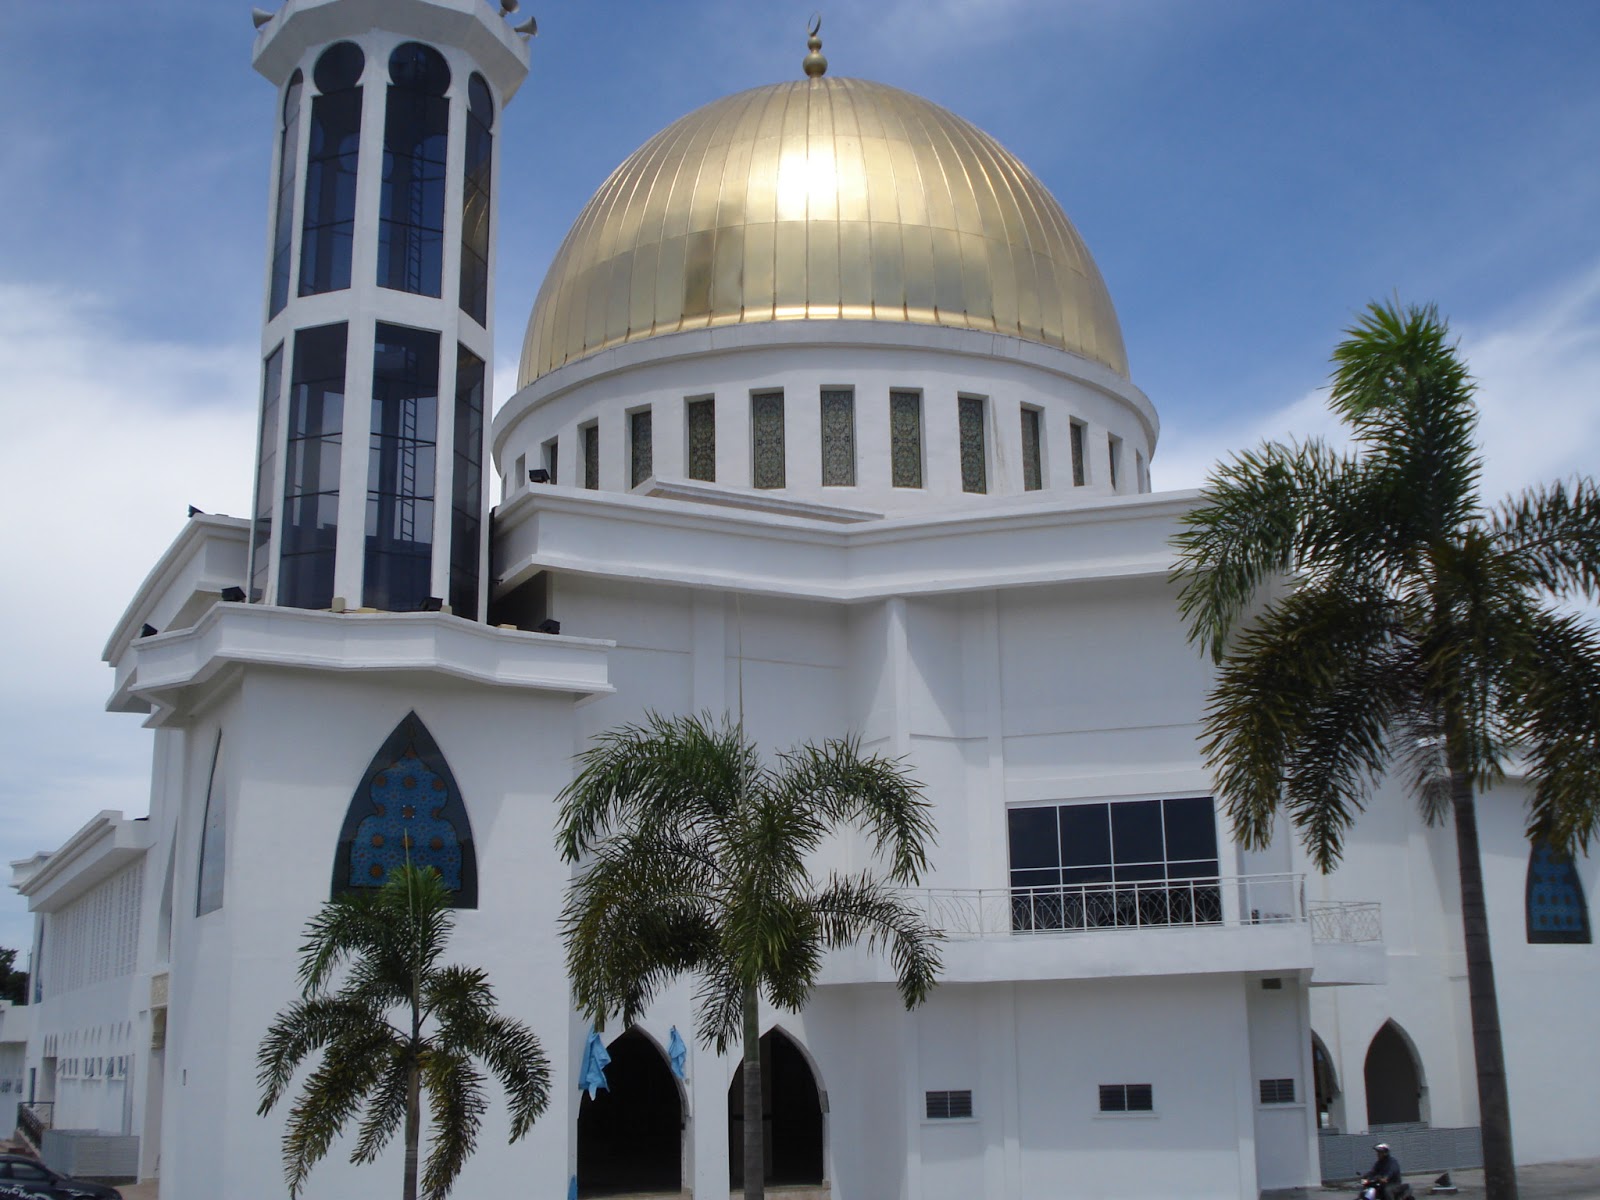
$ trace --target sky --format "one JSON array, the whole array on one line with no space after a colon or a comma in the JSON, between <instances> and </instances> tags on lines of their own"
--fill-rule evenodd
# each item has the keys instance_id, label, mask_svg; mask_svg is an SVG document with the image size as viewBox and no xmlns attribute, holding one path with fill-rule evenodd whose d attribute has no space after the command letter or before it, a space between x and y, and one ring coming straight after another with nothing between
<instances>
[{"instance_id":1,"label":"sky","mask_svg":"<svg viewBox=\"0 0 1600 1200\"><path fill-rule=\"evenodd\" d=\"M876 79L921 94L976 123L1020 156L1058 197L1094 254L1120 315L1134 377L1164 422L1151 473L1157 489L1198 486L1217 458L1270 437L1333 436L1320 393L1339 334L1371 299L1435 303L1450 320L1479 384L1489 493L1595 469L1600 431L1600 6L1569 0L1348 0L1334 5L1250 0L844 0L825 7L822 33L831 73ZM246 516L252 469L275 93L250 67L250 4L231 0L0 2L0 353L1 625L13 632L0 708L0 860L54 847L101 809L147 812L150 736L135 717L102 711L112 681L101 648L141 579L183 525L187 505ZM698 106L743 88L799 77L811 0L522 0L539 22L531 75L496 130L502 165L497 257L497 401L508 397L527 312L567 226L612 168L657 130ZM31 942L24 902L8 891L0 899L0 946Z\"/></svg>"}]
</instances>

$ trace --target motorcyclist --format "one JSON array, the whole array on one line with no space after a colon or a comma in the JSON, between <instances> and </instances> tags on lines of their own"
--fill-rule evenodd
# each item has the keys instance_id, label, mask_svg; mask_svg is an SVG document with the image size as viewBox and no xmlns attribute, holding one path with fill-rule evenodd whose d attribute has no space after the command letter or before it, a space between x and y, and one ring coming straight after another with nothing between
<instances>
[{"instance_id":1,"label":"motorcyclist","mask_svg":"<svg viewBox=\"0 0 1600 1200\"><path fill-rule=\"evenodd\" d=\"M1392 1155L1388 1143L1379 1142L1374 1148L1377 1155L1376 1161L1363 1178L1362 1183L1364 1187L1372 1187L1376 1189L1377 1200L1395 1200L1400 1193L1402 1181L1401 1169L1397 1159Z\"/></svg>"}]
</instances>

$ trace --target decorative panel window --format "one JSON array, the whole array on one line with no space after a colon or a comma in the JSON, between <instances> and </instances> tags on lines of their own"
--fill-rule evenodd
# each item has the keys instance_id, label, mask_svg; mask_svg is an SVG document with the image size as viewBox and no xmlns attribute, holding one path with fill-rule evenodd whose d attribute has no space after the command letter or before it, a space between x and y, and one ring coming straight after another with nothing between
<instances>
[{"instance_id":1,"label":"decorative panel window","mask_svg":"<svg viewBox=\"0 0 1600 1200\"><path fill-rule=\"evenodd\" d=\"M890 392L890 427L891 481L893 487L918 488L923 487L922 398L920 392L896 390Z\"/></svg>"},{"instance_id":2,"label":"decorative panel window","mask_svg":"<svg viewBox=\"0 0 1600 1200\"><path fill-rule=\"evenodd\" d=\"M411 41L396 48L389 60L390 85L387 95L377 277L378 286L435 297L441 295L444 208L449 114L448 90L452 76L442 54L428 46Z\"/></svg>"},{"instance_id":3,"label":"decorative panel window","mask_svg":"<svg viewBox=\"0 0 1600 1200\"><path fill-rule=\"evenodd\" d=\"M495 117L494 102L489 86L481 75L474 73L469 80L465 151L459 301L461 309L481 325L486 325L488 296L492 166L492 131Z\"/></svg>"},{"instance_id":4,"label":"decorative panel window","mask_svg":"<svg viewBox=\"0 0 1600 1200\"><path fill-rule=\"evenodd\" d=\"M854 394L851 388L821 390L821 482L823 486L854 486L856 481L855 419Z\"/></svg>"},{"instance_id":5,"label":"decorative panel window","mask_svg":"<svg viewBox=\"0 0 1600 1200\"><path fill-rule=\"evenodd\" d=\"M983 493L987 492L985 420L986 401L982 398L962 396L958 398L958 414L962 491L970 493Z\"/></svg>"},{"instance_id":6,"label":"decorative panel window","mask_svg":"<svg viewBox=\"0 0 1600 1200\"><path fill-rule=\"evenodd\" d=\"M1214 923L1222 919L1216 828L1211 797L1015 808L1008 811L1013 928L1019 930L1084 929Z\"/></svg>"},{"instance_id":7,"label":"decorative panel window","mask_svg":"<svg viewBox=\"0 0 1600 1200\"><path fill-rule=\"evenodd\" d=\"M470 823L456 782L434 739L414 712L399 724L370 763L348 809L340 837L332 885L334 897L352 889L381 887L395 869L407 864L436 869L454 896L454 907L475 909L477 900L477 871Z\"/></svg>"},{"instance_id":8,"label":"decorative panel window","mask_svg":"<svg viewBox=\"0 0 1600 1200\"><path fill-rule=\"evenodd\" d=\"M781 391L752 393L751 402L752 449L752 483L755 488L764 489L782 488L786 486L784 427L784 397Z\"/></svg>"},{"instance_id":9,"label":"decorative panel window","mask_svg":"<svg viewBox=\"0 0 1600 1200\"><path fill-rule=\"evenodd\" d=\"M347 327L341 323L296 332L288 408L287 447L277 603L291 607L328 608L332 601L340 475Z\"/></svg>"},{"instance_id":10,"label":"decorative panel window","mask_svg":"<svg viewBox=\"0 0 1600 1200\"><path fill-rule=\"evenodd\" d=\"M1546 846L1536 845L1531 851L1526 888L1526 917L1527 939L1529 943L1591 943L1591 930L1587 906L1581 883L1572 858L1558 853Z\"/></svg>"},{"instance_id":11,"label":"decorative panel window","mask_svg":"<svg viewBox=\"0 0 1600 1200\"><path fill-rule=\"evenodd\" d=\"M482 457L483 453L486 363L463 346L458 345L454 415L449 603L454 614L472 620L478 619L483 489Z\"/></svg>"},{"instance_id":12,"label":"decorative panel window","mask_svg":"<svg viewBox=\"0 0 1600 1200\"><path fill-rule=\"evenodd\" d=\"M600 432L598 423L593 423L582 428L581 436L583 455L583 488L597 490L600 485Z\"/></svg>"},{"instance_id":13,"label":"decorative panel window","mask_svg":"<svg viewBox=\"0 0 1600 1200\"><path fill-rule=\"evenodd\" d=\"M299 151L299 128L304 76L297 69L289 80L282 109L278 185L275 206L273 252L269 312L269 317L276 316L286 305L289 293L292 264L293 218Z\"/></svg>"},{"instance_id":14,"label":"decorative panel window","mask_svg":"<svg viewBox=\"0 0 1600 1200\"><path fill-rule=\"evenodd\" d=\"M1114 435L1108 435L1108 477L1111 489L1115 493L1120 487L1120 471L1122 452L1122 440Z\"/></svg>"},{"instance_id":15,"label":"decorative panel window","mask_svg":"<svg viewBox=\"0 0 1600 1200\"><path fill-rule=\"evenodd\" d=\"M219 730L214 744L204 804L198 871L196 915L202 916L221 908L223 903L226 838L226 807L221 775L222 734Z\"/></svg>"},{"instance_id":16,"label":"decorative panel window","mask_svg":"<svg viewBox=\"0 0 1600 1200\"><path fill-rule=\"evenodd\" d=\"M927 1120L954 1119L969 1119L973 1117L972 1091L965 1090L929 1091L925 1093L925 1115Z\"/></svg>"},{"instance_id":17,"label":"decorative panel window","mask_svg":"<svg viewBox=\"0 0 1600 1200\"><path fill-rule=\"evenodd\" d=\"M344 289L350 286L363 91L358 86L365 65L363 52L354 43L342 42L329 47L318 60L312 78L320 94L313 99L303 217L299 294L303 296Z\"/></svg>"},{"instance_id":18,"label":"decorative panel window","mask_svg":"<svg viewBox=\"0 0 1600 1200\"><path fill-rule=\"evenodd\" d=\"M1140 1112L1153 1112L1153 1086L1149 1084L1101 1084L1099 1088L1099 1111L1103 1113Z\"/></svg>"},{"instance_id":19,"label":"decorative panel window","mask_svg":"<svg viewBox=\"0 0 1600 1200\"><path fill-rule=\"evenodd\" d=\"M559 461L559 439L551 439L542 445L542 461L544 469L548 472L549 483L555 486L559 481L558 471Z\"/></svg>"},{"instance_id":20,"label":"decorative panel window","mask_svg":"<svg viewBox=\"0 0 1600 1200\"><path fill-rule=\"evenodd\" d=\"M1295 1080L1291 1078L1263 1079L1259 1081L1259 1101L1262 1105L1291 1104L1296 1103L1296 1093Z\"/></svg>"},{"instance_id":21,"label":"decorative panel window","mask_svg":"<svg viewBox=\"0 0 1600 1200\"><path fill-rule=\"evenodd\" d=\"M713 397L686 401L687 437L687 474L690 479L711 482L716 480L716 443L715 402Z\"/></svg>"},{"instance_id":22,"label":"decorative panel window","mask_svg":"<svg viewBox=\"0 0 1600 1200\"><path fill-rule=\"evenodd\" d=\"M1073 486L1084 486L1087 480L1085 447L1086 439L1086 428L1081 422L1072 421L1069 426L1070 432Z\"/></svg>"},{"instance_id":23,"label":"decorative panel window","mask_svg":"<svg viewBox=\"0 0 1600 1200\"><path fill-rule=\"evenodd\" d=\"M265 597L270 561L269 549L274 508L277 445L284 348L281 344L266 358L263 373L263 387L260 413L255 495L250 552L249 581L249 600L253 603L261 602Z\"/></svg>"},{"instance_id":24,"label":"decorative panel window","mask_svg":"<svg viewBox=\"0 0 1600 1200\"><path fill-rule=\"evenodd\" d=\"M1021 439L1024 488L1029 491L1042 490L1042 411L1024 406L1021 410Z\"/></svg>"},{"instance_id":25,"label":"decorative panel window","mask_svg":"<svg viewBox=\"0 0 1600 1200\"><path fill-rule=\"evenodd\" d=\"M363 605L387 611L418 611L430 594L433 535L440 358L439 333L379 323L376 330L367 488Z\"/></svg>"},{"instance_id":26,"label":"decorative panel window","mask_svg":"<svg viewBox=\"0 0 1600 1200\"><path fill-rule=\"evenodd\" d=\"M652 413L650 409L646 409L629 414L629 446L631 486L636 487L653 475L653 454Z\"/></svg>"}]
</instances>

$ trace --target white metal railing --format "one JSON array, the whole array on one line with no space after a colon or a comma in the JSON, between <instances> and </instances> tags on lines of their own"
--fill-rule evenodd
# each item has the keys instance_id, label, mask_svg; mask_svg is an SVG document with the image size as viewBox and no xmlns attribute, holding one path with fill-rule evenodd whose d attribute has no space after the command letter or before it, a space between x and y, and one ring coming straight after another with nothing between
<instances>
[{"instance_id":1,"label":"white metal railing","mask_svg":"<svg viewBox=\"0 0 1600 1200\"><path fill-rule=\"evenodd\" d=\"M1316 900L1307 902L1307 910L1313 941L1321 943L1373 943L1382 941L1381 903L1375 902L1361 902Z\"/></svg>"},{"instance_id":2,"label":"white metal railing","mask_svg":"<svg viewBox=\"0 0 1600 1200\"><path fill-rule=\"evenodd\" d=\"M952 939L1148 928L1199 927L1305 923L1304 875L1286 874L1094 883L998 889L918 889L906 893L932 926Z\"/></svg>"}]
</instances>

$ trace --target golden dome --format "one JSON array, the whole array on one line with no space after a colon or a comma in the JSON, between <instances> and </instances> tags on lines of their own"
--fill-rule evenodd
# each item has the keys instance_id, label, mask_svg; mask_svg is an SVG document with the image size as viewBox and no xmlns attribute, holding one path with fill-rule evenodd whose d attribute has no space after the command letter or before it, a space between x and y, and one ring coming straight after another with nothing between
<instances>
[{"instance_id":1,"label":"golden dome","mask_svg":"<svg viewBox=\"0 0 1600 1200\"><path fill-rule=\"evenodd\" d=\"M1011 335L1083 355L1126 377L1127 363L1118 321L1102 279L1081 238L1049 191L1013 155L975 126L927 100L879 83L825 76L753 89L709 104L664 129L621 164L588 202L564 241L538 295L524 342L518 385L601 349L681 330L792 319L861 319L965 328Z\"/></svg>"}]
</instances>

